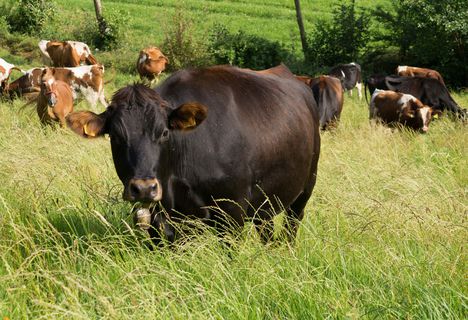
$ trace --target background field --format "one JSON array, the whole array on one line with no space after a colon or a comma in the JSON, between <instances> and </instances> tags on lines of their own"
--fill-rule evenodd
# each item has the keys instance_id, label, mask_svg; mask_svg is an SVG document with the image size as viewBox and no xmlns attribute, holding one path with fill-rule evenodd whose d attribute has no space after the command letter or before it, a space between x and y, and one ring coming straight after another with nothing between
<instances>
[{"instance_id":1,"label":"background field","mask_svg":"<svg viewBox=\"0 0 468 320\"><path fill-rule=\"evenodd\" d=\"M279 319L348 318L467 319L467 235L468 138L466 126L445 117L432 123L428 134L422 135L407 131L394 131L379 125L368 124L366 103L346 96L342 120L337 130L323 133L317 184L299 231L295 246L263 246L251 226L247 226L242 237L228 250L209 232L179 245L174 249L148 250L143 236L134 230L130 214L131 206L121 200L122 187L114 171L108 139L84 140L67 130L42 128L33 108L21 109L25 101L0 102L0 261L0 316L12 319L82 319L99 318L120 319L148 317L158 319L174 318ZM216 1L186 1L187 9L200 17L200 30L216 19L230 20L229 27L242 26L263 35L286 42L290 39L288 27L295 30L293 1ZM160 21L167 21L177 1L146 1L152 10L142 7L143 1L104 1L105 5L128 9L131 16L129 27L133 35L128 50L137 50L159 36L149 30ZM309 21L330 11L329 1L302 1L305 18ZM117 88L136 79L135 75L116 72L109 68L106 75L114 80L106 87L108 97ZM36 56L14 55L9 48L0 48L0 56L25 66L37 66ZM92 11L91 1L60 1L64 15L74 19L76 6ZM468 93L454 94L455 100L463 107L468 107ZM97 55L107 59L108 52ZM87 106L82 103L76 108L83 109Z\"/></svg>"}]
</instances>

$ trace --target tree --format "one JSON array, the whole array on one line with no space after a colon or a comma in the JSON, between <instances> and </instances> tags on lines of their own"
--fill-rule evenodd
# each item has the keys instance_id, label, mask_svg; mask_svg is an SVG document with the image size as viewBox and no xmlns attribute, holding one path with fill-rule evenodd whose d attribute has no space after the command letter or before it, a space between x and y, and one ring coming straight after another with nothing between
<instances>
[{"instance_id":1,"label":"tree","mask_svg":"<svg viewBox=\"0 0 468 320\"><path fill-rule=\"evenodd\" d=\"M300 0L295 0L296 16L299 29L300 33L301 41L304 57L306 57L308 50L308 45L305 31L303 23L301 10L300 5Z\"/></svg>"},{"instance_id":2,"label":"tree","mask_svg":"<svg viewBox=\"0 0 468 320\"><path fill-rule=\"evenodd\" d=\"M104 37L106 33L106 29L108 29L107 23L102 14L102 7L101 0L94 0L95 11L97 20L99 33L100 33L102 37Z\"/></svg>"}]
</instances>

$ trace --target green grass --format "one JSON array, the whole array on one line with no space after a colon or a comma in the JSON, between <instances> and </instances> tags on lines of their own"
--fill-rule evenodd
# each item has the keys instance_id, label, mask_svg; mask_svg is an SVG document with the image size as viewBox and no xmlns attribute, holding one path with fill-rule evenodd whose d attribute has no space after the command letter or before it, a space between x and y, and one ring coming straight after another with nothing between
<instances>
[{"instance_id":1,"label":"green grass","mask_svg":"<svg viewBox=\"0 0 468 320\"><path fill-rule=\"evenodd\" d=\"M466 256L467 171L466 126L445 118L432 123L428 134L421 135L406 131L393 131L380 125L372 126L368 123L365 104L347 97L341 123L336 131L323 133L317 183L294 247L283 245L279 247L263 246L250 225L244 231L244 236L231 248L231 258L210 232L179 245L176 249L148 250L144 238L133 228L130 215L131 207L120 199L121 185L113 168L108 139L84 140L65 130L42 129L32 110L20 111L21 102L0 104L0 177L3 183L0 187L0 315L12 318L140 318L150 315L155 318L224 318L228 319L263 318L357 318L462 319L467 317ZM467 105L467 94L455 96L462 105Z\"/></svg>"},{"instance_id":2,"label":"green grass","mask_svg":"<svg viewBox=\"0 0 468 320\"><path fill-rule=\"evenodd\" d=\"M263 246L251 225L246 227L242 236L230 249L225 249L211 232L177 245L174 249L148 250L145 239L133 226L130 205L121 200L122 185L115 174L108 139L84 140L67 130L41 128L33 107L22 110L23 101L0 102L0 266L0 318L21 319L125 319L129 318L180 319L316 319L320 318L345 319L464 319L468 318L467 257L466 244L467 234L468 138L466 125L443 118L432 123L427 135L369 125L365 103L346 96L342 119L336 131L322 133L322 144L316 188L309 203L294 246ZM289 35L296 30L293 1L238 1L185 1L185 5L198 19L202 32L218 19L233 29L241 27L248 31L297 46L299 40ZM104 1L104 6L130 11L128 47L112 53L98 53L99 59L118 59L121 53L135 52L145 45L161 41L161 29L175 10L177 1ZM307 26L330 12L331 6L325 1L302 1ZM92 1L59 1L65 21L84 16L76 8L92 9ZM137 79L136 75L107 69L106 77L113 80L105 87L108 96L118 88ZM27 57L0 47L0 56L25 68L39 65L38 56ZM455 99L462 107L468 107L468 93L453 94ZM55 31L67 35L69 25ZM33 42L37 39L24 39L24 47ZM85 109L87 104L81 103L75 108ZM356 1L370 6L373 1ZM268 22L269 29L258 27Z\"/></svg>"}]
</instances>

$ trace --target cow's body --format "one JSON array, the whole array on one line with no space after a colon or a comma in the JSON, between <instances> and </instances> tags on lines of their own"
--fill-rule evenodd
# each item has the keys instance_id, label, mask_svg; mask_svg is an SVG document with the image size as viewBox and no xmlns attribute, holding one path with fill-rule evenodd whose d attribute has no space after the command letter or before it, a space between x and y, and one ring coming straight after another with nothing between
<instances>
[{"instance_id":1,"label":"cow's body","mask_svg":"<svg viewBox=\"0 0 468 320\"><path fill-rule=\"evenodd\" d=\"M83 66L72 68L46 68L43 72L42 77L51 78L63 81L72 87L74 99L83 98L90 104L93 109L95 109L98 101L105 107L108 105L105 99L103 81L104 67L101 65L94 65L90 66Z\"/></svg>"},{"instance_id":2,"label":"cow's body","mask_svg":"<svg viewBox=\"0 0 468 320\"><path fill-rule=\"evenodd\" d=\"M314 95L318 108L319 118L321 128L325 130L331 126L334 126L339 119L343 108L343 91L340 80L329 76L323 75L318 77L311 79L310 86Z\"/></svg>"},{"instance_id":3,"label":"cow's body","mask_svg":"<svg viewBox=\"0 0 468 320\"><path fill-rule=\"evenodd\" d=\"M40 90L40 85L42 73L45 68L33 68L26 71L24 75L14 81L10 83L8 90L10 97L13 98L16 96L22 96L28 94L33 93L37 94Z\"/></svg>"},{"instance_id":4,"label":"cow's body","mask_svg":"<svg viewBox=\"0 0 468 320\"><path fill-rule=\"evenodd\" d=\"M409 66L398 66L396 70L396 74L399 76L410 77L423 77L436 79L442 83L445 87L445 84L443 78L439 72L438 71L426 68L413 67Z\"/></svg>"},{"instance_id":5,"label":"cow's body","mask_svg":"<svg viewBox=\"0 0 468 320\"><path fill-rule=\"evenodd\" d=\"M166 64L170 61L164 55L161 50L155 47L149 47L140 51L140 53L137 62L137 70L139 74L141 79L147 79L153 82L157 79L161 72L165 70Z\"/></svg>"},{"instance_id":6,"label":"cow's body","mask_svg":"<svg viewBox=\"0 0 468 320\"><path fill-rule=\"evenodd\" d=\"M352 90L355 86L358 90L358 95L361 100L362 96L362 83L361 66L355 62L348 64L340 64L334 67L329 71L328 75L332 76L336 78L340 79L343 86L344 91L349 91L350 94L352 94Z\"/></svg>"},{"instance_id":7,"label":"cow's body","mask_svg":"<svg viewBox=\"0 0 468 320\"><path fill-rule=\"evenodd\" d=\"M41 90L37 100L37 113L42 124L46 125L50 125L54 122L59 122L61 127L65 127L66 123L65 119L67 115L73 111L73 102L72 91L69 85L62 81L57 80L50 84L44 84L41 88Z\"/></svg>"},{"instance_id":8,"label":"cow's body","mask_svg":"<svg viewBox=\"0 0 468 320\"><path fill-rule=\"evenodd\" d=\"M114 161L117 172L124 186L124 198L131 201L153 202L159 200L168 212L168 216L153 213L152 224L157 230L162 230L167 238L173 241L174 229L169 222L183 219L185 215L197 218L222 230L229 222L234 226L242 226L246 218L252 218L265 240L271 238L271 217L284 206L286 210L286 220L291 223L290 235L295 236L297 220L303 217L303 210L315 184L320 145L318 118L314 99L309 88L294 80L226 66L194 70L185 70L175 73L154 91L140 85L129 86L116 93L107 111L100 115L84 112L72 114L68 120L69 126L77 133L89 137L110 133ZM266 195L271 202L266 202Z\"/></svg>"},{"instance_id":9,"label":"cow's body","mask_svg":"<svg viewBox=\"0 0 468 320\"><path fill-rule=\"evenodd\" d=\"M55 41L41 40L38 45L41 51L44 63L57 67L77 67L81 65L92 65L97 64L97 61L86 44L82 42L72 41Z\"/></svg>"},{"instance_id":10,"label":"cow's body","mask_svg":"<svg viewBox=\"0 0 468 320\"><path fill-rule=\"evenodd\" d=\"M1 57L0 60L0 94L2 94L4 90L7 91L9 86L8 82L12 71L17 70L24 73L23 71L14 65L9 63L3 59Z\"/></svg>"},{"instance_id":11,"label":"cow's body","mask_svg":"<svg viewBox=\"0 0 468 320\"><path fill-rule=\"evenodd\" d=\"M370 119L381 119L384 123L391 124L399 123L415 130L420 130L427 133L429 124L433 116L441 112L437 110L435 111L430 107L424 104L412 95L400 93L388 90L382 90L376 89L372 96L369 109L369 115Z\"/></svg>"}]
</instances>

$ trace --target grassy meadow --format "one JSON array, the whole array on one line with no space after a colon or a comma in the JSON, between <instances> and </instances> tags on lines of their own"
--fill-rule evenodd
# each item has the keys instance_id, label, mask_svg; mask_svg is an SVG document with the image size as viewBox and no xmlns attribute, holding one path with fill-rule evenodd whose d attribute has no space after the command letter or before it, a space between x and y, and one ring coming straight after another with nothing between
<instances>
[{"instance_id":1,"label":"grassy meadow","mask_svg":"<svg viewBox=\"0 0 468 320\"><path fill-rule=\"evenodd\" d=\"M383 126L368 124L366 102L358 100L355 93L353 97L346 96L341 121L336 131L323 132L317 183L294 245L262 245L252 225L247 225L239 239L228 249L210 231L178 244L172 249L148 250L146 237L133 227L130 205L121 199L122 186L114 170L108 138L85 140L67 130L56 128L42 128L33 107L22 108L24 101L0 101L0 280L0 319L271 319L466 319L468 315L467 255L468 165L468 137L466 125L445 117L431 123L428 134L422 135L406 130L392 130ZM296 29L293 1L240 0L236 1L185 1L185 8L202 20L201 29L220 19L231 28L242 27L278 41L290 41L290 30ZM126 50L136 53L143 45L160 41L159 34L151 32L151 27L169 20L179 1L104 1L105 6L127 9L130 15L129 29L133 35ZM301 1L307 24L330 13L331 5L326 1ZM121 73L108 67L106 92L109 97L118 88L137 79L133 73ZM92 1L59 1L63 15L73 20L82 15L76 8L92 11ZM36 56L29 57L15 54L5 47L0 47L0 56L25 68L40 64ZM452 93L462 107L468 107L468 93ZM112 53L103 52L96 55L105 60ZM76 109L88 108L83 101ZM356 1L370 6L373 1ZM259 28L264 23L272 28ZM59 32L68 33L66 26Z\"/></svg>"}]
</instances>

